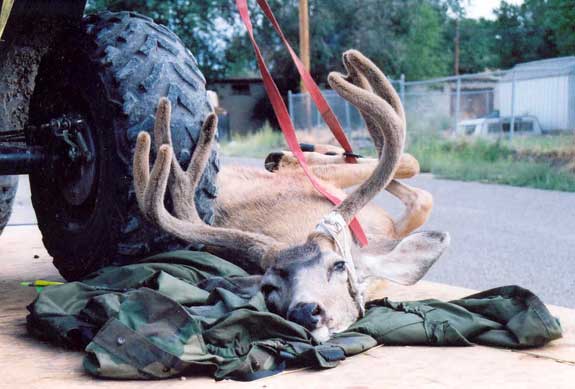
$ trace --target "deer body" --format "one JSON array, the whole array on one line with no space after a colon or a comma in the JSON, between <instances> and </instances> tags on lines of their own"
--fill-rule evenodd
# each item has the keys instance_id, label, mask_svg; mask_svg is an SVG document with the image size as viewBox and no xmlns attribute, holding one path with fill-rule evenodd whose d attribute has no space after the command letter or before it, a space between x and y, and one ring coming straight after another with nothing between
<instances>
[{"instance_id":1,"label":"deer body","mask_svg":"<svg viewBox=\"0 0 575 389\"><path fill-rule=\"evenodd\" d=\"M425 191L399 183L399 179L411 177L419 172L417 160L403 151L405 140L405 116L399 97L383 73L358 51L344 52L343 61L349 74L331 73L328 80L332 88L361 111L379 157L360 159L358 164L346 164L343 150L329 146L318 147L318 152L304 153L310 168L326 189L344 201L335 207L314 189L289 152L269 154L265 164L267 171L244 167L225 166L218 177L219 194L214 225L203 224L196 210L193 195L206 165L212 146L217 120L213 113L206 120L188 169L184 172L173 155L170 128L170 102L161 98L156 115L154 138L157 155L150 172L150 159L151 137L146 131L139 134L134 155L134 185L139 205L146 218L180 239L204 246L206 250L235 263L255 275L225 283L227 287L253 292L262 291L269 310L305 326L318 341L327 340L331 334L344 330L363 314L365 291L372 280L385 279L409 285L419 281L450 243L448 234L440 232L413 232L427 220L432 207L432 196ZM402 201L406 209L402 217L395 221L382 209L369 203L383 188ZM347 226L356 215L369 238L369 246L361 248L354 243ZM166 211L164 199L168 190L172 199L173 212ZM218 281L208 281L212 287L218 287ZM349 193L343 189L358 186Z\"/></svg>"},{"instance_id":2,"label":"deer body","mask_svg":"<svg viewBox=\"0 0 575 389\"><path fill-rule=\"evenodd\" d=\"M306 240L308 234L333 207L332 203L315 190L301 169L296 167L281 169L274 173L254 168L224 166L218 176L218 195L216 206L215 226L232 228L266 235L290 245L300 243ZM382 234L391 238L396 236L393 221L382 208L370 204L357 215L367 235ZM328 182L322 181L322 185L333 194L344 199L346 194L344 190ZM334 167L335 173L338 167Z\"/></svg>"}]
</instances>

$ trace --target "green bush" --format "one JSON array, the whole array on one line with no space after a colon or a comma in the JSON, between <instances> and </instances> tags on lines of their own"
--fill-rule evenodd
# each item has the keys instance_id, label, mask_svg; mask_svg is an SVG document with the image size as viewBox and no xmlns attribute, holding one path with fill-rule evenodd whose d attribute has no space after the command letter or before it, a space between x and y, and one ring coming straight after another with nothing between
<instances>
[{"instance_id":1,"label":"green bush","mask_svg":"<svg viewBox=\"0 0 575 389\"><path fill-rule=\"evenodd\" d=\"M221 143L221 149L224 155L240 157L259 157L261 158L266 156L275 149L282 148L284 145L284 139L282 133L273 129L267 122L261 129L256 132L246 135L237 135L233 136L231 141L226 143Z\"/></svg>"},{"instance_id":2,"label":"green bush","mask_svg":"<svg viewBox=\"0 0 575 389\"><path fill-rule=\"evenodd\" d=\"M430 172L442 178L470 181L477 181L554 190L569 191L575 191L575 175L557 163L552 165L551 161L536 161L528 159L522 159L522 155L516 148L522 151L527 148L533 151L539 148L546 151L553 150L553 145L560 144L555 140L550 140L545 137L532 137L516 141L479 139L446 139L436 135L420 135L414 134L407 150L419 160L422 172ZM520 143L523 148L518 147L515 143Z\"/></svg>"}]
</instances>

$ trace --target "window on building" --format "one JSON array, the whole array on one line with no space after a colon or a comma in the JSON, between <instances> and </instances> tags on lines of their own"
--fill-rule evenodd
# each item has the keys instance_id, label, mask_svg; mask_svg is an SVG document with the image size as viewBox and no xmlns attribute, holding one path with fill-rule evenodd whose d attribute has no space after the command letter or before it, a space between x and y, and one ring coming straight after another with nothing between
<instances>
[{"instance_id":1,"label":"window on building","mask_svg":"<svg viewBox=\"0 0 575 389\"><path fill-rule=\"evenodd\" d=\"M237 95L250 95L250 85L248 84L232 84L232 94Z\"/></svg>"}]
</instances>

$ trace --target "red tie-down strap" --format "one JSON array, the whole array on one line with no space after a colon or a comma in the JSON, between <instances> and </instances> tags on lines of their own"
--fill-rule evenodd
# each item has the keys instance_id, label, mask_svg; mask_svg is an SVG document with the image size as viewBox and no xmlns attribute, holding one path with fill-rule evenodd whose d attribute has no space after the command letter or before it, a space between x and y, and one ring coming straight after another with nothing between
<instances>
[{"instance_id":1,"label":"red tie-down strap","mask_svg":"<svg viewBox=\"0 0 575 389\"><path fill-rule=\"evenodd\" d=\"M314 188L336 205L341 204L341 199L327 191L310 171L308 167L297 139L294 127L285 104L277 87L265 63L263 56L254 36L253 29L246 0L236 0L236 4L242 20L247 30L256 55L257 62L265 88L289 148L295 156ZM322 116L346 152L352 153L351 146L337 119L321 93L317 85L289 44L271 10L266 0L256 0L289 51L307 89ZM358 221L356 217L348 224L354 236L362 247L368 244L367 237Z\"/></svg>"}]
</instances>

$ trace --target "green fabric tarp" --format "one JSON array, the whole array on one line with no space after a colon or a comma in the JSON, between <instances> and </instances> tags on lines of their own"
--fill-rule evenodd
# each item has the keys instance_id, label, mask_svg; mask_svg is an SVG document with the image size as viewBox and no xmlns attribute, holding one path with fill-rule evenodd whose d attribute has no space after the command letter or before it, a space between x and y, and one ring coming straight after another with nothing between
<instances>
[{"instance_id":1,"label":"green fabric tarp","mask_svg":"<svg viewBox=\"0 0 575 389\"><path fill-rule=\"evenodd\" d=\"M316 343L306 329L267 311L262 295L258 293L250 297L216 287L209 292L196 286L201 280L220 276L233 282L234 277L244 277L248 274L233 264L206 253L186 251L178 251L155 256L136 264L102 269L85 280L45 288L29 307L28 328L33 335L66 347L85 350L84 368L91 374L100 377L130 379L155 379L182 375L209 374L218 379L252 380L279 372L289 366L334 367L340 360L380 344L397 345L468 346L474 344L518 349L541 346L562 336L560 324L537 297L529 291L516 286L501 287L450 302L431 300L407 302L393 302L386 299L369 302L365 315L348 329L322 344Z\"/></svg>"}]
</instances>

